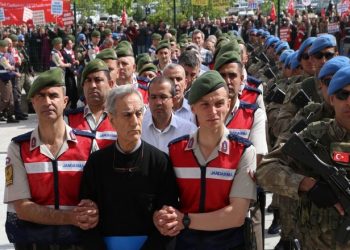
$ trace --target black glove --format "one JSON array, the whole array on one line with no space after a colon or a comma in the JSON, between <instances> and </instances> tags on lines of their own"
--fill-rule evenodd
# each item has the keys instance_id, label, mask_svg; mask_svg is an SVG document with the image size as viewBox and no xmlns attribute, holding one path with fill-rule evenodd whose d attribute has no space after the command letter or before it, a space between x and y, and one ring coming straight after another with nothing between
<instances>
[{"instance_id":1,"label":"black glove","mask_svg":"<svg viewBox=\"0 0 350 250\"><path fill-rule=\"evenodd\" d=\"M338 200L335 194L327 183L319 180L316 183L309 191L307 194L308 198L320 208L325 208L330 207L334 205L338 202Z\"/></svg>"}]
</instances>

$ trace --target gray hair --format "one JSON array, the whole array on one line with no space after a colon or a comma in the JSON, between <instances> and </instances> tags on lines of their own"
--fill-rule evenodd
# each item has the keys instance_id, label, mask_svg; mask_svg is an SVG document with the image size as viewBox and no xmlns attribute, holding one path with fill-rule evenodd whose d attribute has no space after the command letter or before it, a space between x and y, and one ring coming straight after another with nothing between
<instances>
[{"instance_id":1,"label":"gray hair","mask_svg":"<svg viewBox=\"0 0 350 250\"><path fill-rule=\"evenodd\" d=\"M139 97L143 105L143 100L142 96L138 90L131 84L127 84L125 85L117 86L111 90L107 98L107 102L106 107L107 105L107 111L112 114L115 114L116 112L116 101L121 98L128 95L135 94Z\"/></svg>"},{"instance_id":2,"label":"gray hair","mask_svg":"<svg viewBox=\"0 0 350 250\"><path fill-rule=\"evenodd\" d=\"M186 50L180 55L179 60L179 64L183 66L194 67L200 66L201 62L199 53L197 51L193 50Z\"/></svg>"}]
</instances>

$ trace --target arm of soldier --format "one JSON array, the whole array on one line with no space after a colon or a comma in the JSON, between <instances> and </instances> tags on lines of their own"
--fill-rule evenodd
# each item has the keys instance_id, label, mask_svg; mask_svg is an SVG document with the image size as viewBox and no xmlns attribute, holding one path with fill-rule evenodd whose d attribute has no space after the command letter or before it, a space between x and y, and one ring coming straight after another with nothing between
<instances>
[{"instance_id":1,"label":"arm of soldier","mask_svg":"<svg viewBox=\"0 0 350 250\"><path fill-rule=\"evenodd\" d=\"M255 111L254 116L254 121L248 138L252 143L254 146L256 150L257 158L257 166L258 166L263 156L267 154L268 150L266 136L266 124L265 115L262 109L260 108L259 108Z\"/></svg>"},{"instance_id":2,"label":"arm of soldier","mask_svg":"<svg viewBox=\"0 0 350 250\"><path fill-rule=\"evenodd\" d=\"M299 199L299 187L301 182L305 177L304 175L298 174L289 166L294 163L286 156L282 153L281 149L284 144L280 144L280 146L276 149L264 157L256 173L257 183L266 190L295 199Z\"/></svg>"},{"instance_id":3,"label":"arm of soldier","mask_svg":"<svg viewBox=\"0 0 350 250\"><path fill-rule=\"evenodd\" d=\"M57 67L66 68L66 67L70 67L71 66L68 62L67 64L63 62L63 60L59 57L58 53L53 53L52 58L53 62L55 63Z\"/></svg>"}]
</instances>

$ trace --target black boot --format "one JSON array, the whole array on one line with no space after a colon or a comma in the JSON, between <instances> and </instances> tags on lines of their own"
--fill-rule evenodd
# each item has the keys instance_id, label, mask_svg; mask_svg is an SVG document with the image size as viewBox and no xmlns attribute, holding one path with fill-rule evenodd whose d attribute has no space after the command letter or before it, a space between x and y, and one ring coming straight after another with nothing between
<instances>
[{"instance_id":1,"label":"black boot","mask_svg":"<svg viewBox=\"0 0 350 250\"><path fill-rule=\"evenodd\" d=\"M19 120L16 119L12 116L8 116L7 119L7 123L19 123Z\"/></svg>"},{"instance_id":2,"label":"black boot","mask_svg":"<svg viewBox=\"0 0 350 250\"><path fill-rule=\"evenodd\" d=\"M294 239L296 240L285 240L281 238L277 245L275 246L274 250L296 250L300 249L300 247L298 243L297 245L298 240Z\"/></svg>"},{"instance_id":3,"label":"black boot","mask_svg":"<svg viewBox=\"0 0 350 250\"><path fill-rule=\"evenodd\" d=\"M268 234L277 234L279 233L281 228L280 223L280 218L279 209L275 209L273 213L274 215L274 217L271 225L268 230Z\"/></svg>"}]
</instances>

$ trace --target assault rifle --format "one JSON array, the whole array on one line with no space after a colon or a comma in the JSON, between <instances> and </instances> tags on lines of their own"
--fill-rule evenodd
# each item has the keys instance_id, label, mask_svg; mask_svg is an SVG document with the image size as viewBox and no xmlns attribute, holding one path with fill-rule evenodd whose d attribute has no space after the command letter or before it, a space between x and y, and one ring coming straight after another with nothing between
<instances>
[{"instance_id":1,"label":"assault rifle","mask_svg":"<svg viewBox=\"0 0 350 250\"><path fill-rule=\"evenodd\" d=\"M346 176L346 172L339 169L334 166L325 163L316 156L307 146L301 138L295 133L291 137L283 147L282 152L288 155L306 167L328 184L335 194L340 203L345 211L345 215L342 219L342 221L336 233L336 240L341 244L345 244L350 238L350 181Z\"/></svg>"}]
</instances>

